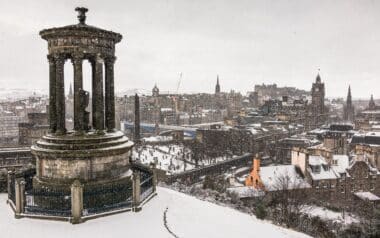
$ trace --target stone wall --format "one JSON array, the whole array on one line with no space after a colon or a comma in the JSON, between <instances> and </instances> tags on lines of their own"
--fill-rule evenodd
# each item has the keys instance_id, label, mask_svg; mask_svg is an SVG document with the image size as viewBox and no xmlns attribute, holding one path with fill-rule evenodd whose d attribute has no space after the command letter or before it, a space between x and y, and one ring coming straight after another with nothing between
<instances>
[{"instance_id":1,"label":"stone wall","mask_svg":"<svg viewBox=\"0 0 380 238\"><path fill-rule=\"evenodd\" d=\"M172 183L178 180L191 181L195 181L199 180L202 176L219 174L219 175L229 170L233 167L237 167L248 166L252 163L253 154L248 153L241 156L221 162L216 164L210 165L200 168L198 168L190 170L180 173L168 176L165 182ZM262 164L267 164L263 160Z\"/></svg>"},{"instance_id":2,"label":"stone wall","mask_svg":"<svg viewBox=\"0 0 380 238\"><path fill-rule=\"evenodd\" d=\"M49 158L39 158L37 165L38 176L42 178L45 177L62 180L79 178L84 180L88 180L105 178L118 177L129 169L129 160L130 152L119 155L115 155L100 157L95 157L91 159L61 158L47 159Z\"/></svg>"}]
</instances>

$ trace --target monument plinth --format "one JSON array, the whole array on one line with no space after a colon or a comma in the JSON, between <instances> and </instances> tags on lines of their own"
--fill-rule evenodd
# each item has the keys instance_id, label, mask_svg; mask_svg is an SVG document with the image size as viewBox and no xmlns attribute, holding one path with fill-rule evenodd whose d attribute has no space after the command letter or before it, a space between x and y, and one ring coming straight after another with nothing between
<instances>
[{"instance_id":1,"label":"monument plinth","mask_svg":"<svg viewBox=\"0 0 380 238\"><path fill-rule=\"evenodd\" d=\"M38 141L36 145L32 146L32 152L36 158L36 168L37 172L33 182L35 187L61 187L69 189L71 184L76 180L88 185L105 184L113 185L130 179L131 174L129 160L133 142L128 140L122 133L115 130L114 64L115 60L115 44L121 41L122 37L120 34L95 27L86 24L86 8L77 8L79 24L42 30L39 35L48 42L49 80L49 122L50 128L49 133ZM66 120L65 116L64 71L65 62L69 60L72 62L74 75L74 131L67 131L65 125ZM83 77L82 66L85 59L91 63L92 71L91 83L93 87L91 95L83 89ZM86 110L91 97L92 118Z\"/></svg>"}]
</instances>

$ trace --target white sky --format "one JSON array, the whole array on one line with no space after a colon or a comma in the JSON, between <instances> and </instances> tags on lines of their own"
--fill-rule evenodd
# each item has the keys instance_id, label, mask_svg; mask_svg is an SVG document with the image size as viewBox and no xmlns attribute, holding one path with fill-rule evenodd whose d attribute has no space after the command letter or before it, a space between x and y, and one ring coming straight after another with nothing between
<instances>
[{"instance_id":1,"label":"white sky","mask_svg":"<svg viewBox=\"0 0 380 238\"><path fill-rule=\"evenodd\" d=\"M137 1L117 0L112 1L44 0L0 0L0 88L21 88L47 90L48 82L47 43L39 37L38 33L41 29L77 23L75 6L85 6L89 8L87 24L122 33L124 39L117 45L115 73L117 91L135 88L151 90L156 82L161 91L176 91L179 73L183 71L183 78L179 92L213 92L216 81L216 75L219 74L222 91L233 89L244 92L253 90L254 83L276 83L280 86L294 86L309 90L319 67L329 97L346 96L348 84L351 84L353 97L369 98L370 93L380 98L380 1L364 1L266 0L260 1L224 0L141 0ZM70 68L67 74L71 78ZM72 64L66 64L68 69Z\"/></svg>"}]
</instances>

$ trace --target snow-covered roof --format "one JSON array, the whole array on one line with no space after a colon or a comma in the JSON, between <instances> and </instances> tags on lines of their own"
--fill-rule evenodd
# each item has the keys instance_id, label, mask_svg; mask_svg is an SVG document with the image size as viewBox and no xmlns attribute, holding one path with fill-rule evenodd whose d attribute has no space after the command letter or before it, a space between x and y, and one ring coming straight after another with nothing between
<instances>
[{"instance_id":1,"label":"snow-covered roof","mask_svg":"<svg viewBox=\"0 0 380 238\"><path fill-rule=\"evenodd\" d=\"M294 238L309 237L307 235L277 226L263 220L259 220L252 215L243 213L228 207L218 205L189 196L169 189L158 187L157 189L158 195L145 204L140 213L128 212L87 221L82 224L74 226L67 222L30 219L15 219L13 212L6 202L7 197L6 194L0 194L0 225L1 237L37 238L62 238L73 237L80 238L89 237L96 238L126 236L127 233L129 237L149 237L162 238L173 237L166 227L178 237L206 237L211 238L216 237L220 238L243 237L255 237L259 234L266 237L296 237ZM165 215L165 224L163 218Z\"/></svg>"},{"instance_id":2,"label":"snow-covered roof","mask_svg":"<svg viewBox=\"0 0 380 238\"><path fill-rule=\"evenodd\" d=\"M379 197L374 194L370 192L358 192L354 193L354 195L363 200L376 201L380 201L380 197Z\"/></svg>"},{"instance_id":3,"label":"snow-covered roof","mask_svg":"<svg viewBox=\"0 0 380 238\"><path fill-rule=\"evenodd\" d=\"M261 167L259 173L262 181L265 187L265 190L269 191L273 191L280 190L286 187L287 189L302 188L306 188L311 186L298 174L294 165L279 165L277 166L269 166ZM287 184L283 184L283 181L287 181Z\"/></svg>"},{"instance_id":4,"label":"snow-covered roof","mask_svg":"<svg viewBox=\"0 0 380 238\"><path fill-rule=\"evenodd\" d=\"M319 156L309 156L309 165L318 168L318 172L314 172L311 167L307 168L307 169L313 180L318 180L335 179L340 176L333 170L330 167L323 156L317 155Z\"/></svg>"},{"instance_id":5,"label":"snow-covered roof","mask_svg":"<svg viewBox=\"0 0 380 238\"><path fill-rule=\"evenodd\" d=\"M349 157L346 155L333 155L333 165L331 166L333 170L340 174L343 173L345 173L347 168L349 167Z\"/></svg>"},{"instance_id":6,"label":"snow-covered roof","mask_svg":"<svg viewBox=\"0 0 380 238\"><path fill-rule=\"evenodd\" d=\"M309 157L309 165L315 166L324 164L325 165L328 163L325 160L325 158L319 155L312 155L310 156Z\"/></svg>"}]
</instances>

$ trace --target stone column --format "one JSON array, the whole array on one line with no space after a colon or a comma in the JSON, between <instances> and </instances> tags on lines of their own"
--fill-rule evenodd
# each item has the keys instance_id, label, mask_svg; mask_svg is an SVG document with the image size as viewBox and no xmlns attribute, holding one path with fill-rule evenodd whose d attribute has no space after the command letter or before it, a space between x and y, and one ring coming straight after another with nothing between
<instances>
[{"instance_id":1,"label":"stone column","mask_svg":"<svg viewBox=\"0 0 380 238\"><path fill-rule=\"evenodd\" d=\"M83 123L84 119L83 111L81 110L80 99L80 89L83 89L83 81L82 66L83 56L81 55L77 55L77 54L73 56L72 60L74 71L74 130L78 132L82 131L84 127Z\"/></svg>"},{"instance_id":2,"label":"stone column","mask_svg":"<svg viewBox=\"0 0 380 238\"><path fill-rule=\"evenodd\" d=\"M49 67L49 132L53 134L56 130L57 125L56 110L56 89L55 91L56 85L56 68L55 59L52 55L48 55Z\"/></svg>"},{"instance_id":3,"label":"stone column","mask_svg":"<svg viewBox=\"0 0 380 238\"><path fill-rule=\"evenodd\" d=\"M140 106L139 97L137 93L135 95L135 110L134 131L134 141L135 143L139 143L140 141Z\"/></svg>"},{"instance_id":4,"label":"stone column","mask_svg":"<svg viewBox=\"0 0 380 238\"><path fill-rule=\"evenodd\" d=\"M140 172L138 171L133 171L132 184L133 188L133 211L137 212L141 210L138 207L140 203L141 198L140 197L141 189L140 184L141 186L140 176Z\"/></svg>"},{"instance_id":5,"label":"stone column","mask_svg":"<svg viewBox=\"0 0 380 238\"><path fill-rule=\"evenodd\" d=\"M116 57L109 57L105 59L105 72L106 70L105 79L105 108L106 126L108 131L113 131L115 128L115 107L114 86L114 64Z\"/></svg>"},{"instance_id":6,"label":"stone column","mask_svg":"<svg viewBox=\"0 0 380 238\"><path fill-rule=\"evenodd\" d=\"M77 224L82 222L83 202L83 185L78 181L80 180L75 180L73 184L71 186L71 210L72 216L71 223L73 224Z\"/></svg>"},{"instance_id":7,"label":"stone column","mask_svg":"<svg viewBox=\"0 0 380 238\"><path fill-rule=\"evenodd\" d=\"M16 182L15 187L16 185L15 192L16 193L15 196L16 204L15 218L21 218L21 214L24 213L25 194L25 182L23 178L19 179L17 179Z\"/></svg>"},{"instance_id":8,"label":"stone column","mask_svg":"<svg viewBox=\"0 0 380 238\"><path fill-rule=\"evenodd\" d=\"M55 57L56 63L56 110L57 124L56 133L59 134L65 134L66 130L65 125L65 104L64 83L64 67L65 59L63 56L59 55Z\"/></svg>"},{"instance_id":9,"label":"stone column","mask_svg":"<svg viewBox=\"0 0 380 238\"><path fill-rule=\"evenodd\" d=\"M93 126L95 130L99 132L104 130L104 109L103 86L103 61L99 55L97 55L93 63L92 64L93 69L92 92L92 109L93 117L92 115L93 121Z\"/></svg>"}]
</instances>

